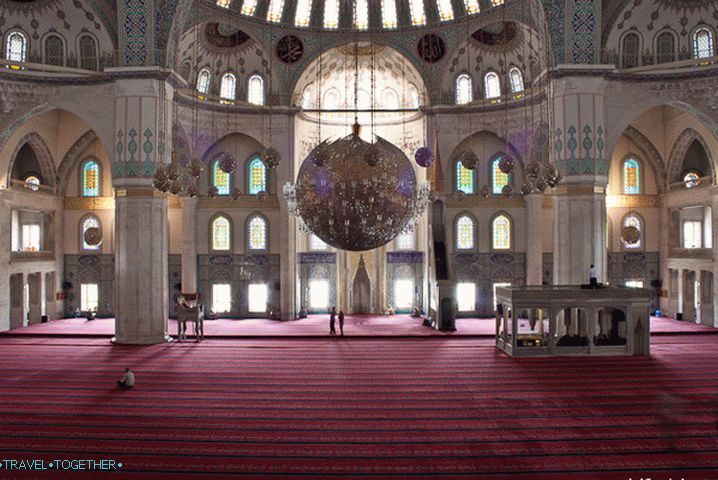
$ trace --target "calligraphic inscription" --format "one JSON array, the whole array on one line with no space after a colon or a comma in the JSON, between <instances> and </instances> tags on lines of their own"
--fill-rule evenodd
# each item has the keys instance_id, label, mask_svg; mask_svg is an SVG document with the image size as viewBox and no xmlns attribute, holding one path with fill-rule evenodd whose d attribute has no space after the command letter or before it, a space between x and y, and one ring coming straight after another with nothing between
<instances>
[{"instance_id":1,"label":"calligraphic inscription","mask_svg":"<svg viewBox=\"0 0 718 480\"><path fill-rule=\"evenodd\" d=\"M300 39L293 35L288 35L281 38L277 44L276 51L278 58L285 63L290 64L297 62L303 55L304 48Z\"/></svg>"},{"instance_id":2,"label":"calligraphic inscription","mask_svg":"<svg viewBox=\"0 0 718 480\"><path fill-rule=\"evenodd\" d=\"M426 34L420 38L417 46L419 55L424 61L431 63L435 63L441 60L445 53L446 49L444 41L436 34Z\"/></svg>"}]
</instances>

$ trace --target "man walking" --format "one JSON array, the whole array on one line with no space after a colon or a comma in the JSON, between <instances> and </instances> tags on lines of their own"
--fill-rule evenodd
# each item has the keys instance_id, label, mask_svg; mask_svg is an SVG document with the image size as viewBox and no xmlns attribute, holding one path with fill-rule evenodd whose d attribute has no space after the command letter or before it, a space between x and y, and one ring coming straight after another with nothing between
<instances>
[{"instance_id":1,"label":"man walking","mask_svg":"<svg viewBox=\"0 0 718 480\"><path fill-rule=\"evenodd\" d=\"M338 319L339 321L340 333L342 337L344 335L343 331L344 321L344 314L342 310L340 310L339 312Z\"/></svg>"},{"instance_id":2,"label":"man walking","mask_svg":"<svg viewBox=\"0 0 718 480\"><path fill-rule=\"evenodd\" d=\"M334 336L335 335L336 335L335 325L336 311L336 307L332 307L331 311L330 312L330 335Z\"/></svg>"}]
</instances>

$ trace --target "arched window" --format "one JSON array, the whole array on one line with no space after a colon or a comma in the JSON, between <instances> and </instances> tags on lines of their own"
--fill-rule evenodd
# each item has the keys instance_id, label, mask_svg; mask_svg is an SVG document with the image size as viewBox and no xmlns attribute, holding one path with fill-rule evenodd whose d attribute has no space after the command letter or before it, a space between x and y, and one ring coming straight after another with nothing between
<instances>
[{"instance_id":1,"label":"arched window","mask_svg":"<svg viewBox=\"0 0 718 480\"><path fill-rule=\"evenodd\" d=\"M469 103L473 101L473 92L472 81L471 77L467 74L460 74L456 79L456 89L455 93L456 97L456 103L460 105Z\"/></svg>"},{"instance_id":2,"label":"arched window","mask_svg":"<svg viewBox=\"0 0 718 480\"><path fill-rule=\"evenodd\" d=\"M509 76L510 80L511 92L515 94L519 93L524 91L524 85L523 76L521 70L516 67L511 68Z\"/></svg>"},{"instance_id":3,"label":"arched window","mask_svg":"<svg viewBox=\"0 0 718 480\"><path fill-rule=\"evenodd\" d=\"M86 251L95 251L100 250L102 241L95 245L88 244L85 238L85 234L89 228L102 228L98 218L93 215L87 215L81 220L80 233L81 234L80 243L81 250Z\"/></svg>"},{"instance_id":4,"label":"arched window","mask_svg":"<svg viewBox=\"0 0 718 480\"><path fill-rule=\"evenodd\" d=\"M416 247L416 242L415 238L416 236L414 231L410 231L398 235L395 240L395 245L397 250L414 250Z\"/></svg>"},{"instance_id":5,"label":"arched window","mask_svg":"<svg viewBox=\"0 0 718 480\"><path fill-rule=\"evenodd\" d=\"M480 12L480 5L479 0L464 0L464 4L466 13L470 15L475 14Z\"/></svg>"},{"instance_id":6,"label":"arched window","mask_svg":"<svg viewBox=\"0 0 718 480\"><path fill-rule=\"evenodd\" d=\"M267 250L267 222L261 215L254 215L247 221L247 246L248 250Z\"/></svg>"},{"instance_id":7,"label":"arched window","mask_svg":"<svg viewBox=\"0 0 718 480\"><path fill-rule=\"evenodd\" d=\"M312 0L298 0L297 2L295 18L294 25L298 27L305 27L309 26L310 20L310 16L312 8Z\"/></svg>"},{"instance_id":8,"label":"arched window","mask_svg":"<svg viewBox=\"0 0 718 480\"><path fill-rule=\"evenodd\" d=\"M94 38L89 35L83 35L79 40L80 64L80 68L87 70L98 70L98 60L96 43Z\"/></svg>"},{"instance_id":9,"label":"arched window","mask_svg":"<svg viewBox=\"0 0 718 480\"><path fill-rule=\"evenodd\" d=\"M502 158L503 157L499 156L492 161L491 166L491 172L492 194L502 194L503 187L509 184L511 179L509 174L505 173L500 169L499 165Z\"/></svg>"},{"instance_id":10,"label":"arched window","mask_svg":"<svg viewBox=\"0 0 718 480\"><path fill-rule=\"evenodd\" d=\"M5 58L10 61L19 62L25 62L27 54L27 38L22 32L16 31L9 34L7 38L5 54Z\"/></svg>"},{"instance_id":11,"label":"arched window","mask_svg":"<svg viewBox=\"0 0 718 480\"><path fill-rule=\"evenodd\" d=\"M334 29L338 28L339 19L339 15L340 5L339 0L325 0L324 7L324 13L323 24L326 29Z\"/></svg>"},{"instance_id":12,"label":"arched window","mask_svg":"<svg viewBox=\"0 0 718 480\"><path fill-rule=\"evenodd\" d=\"M659 34L656 41L656 60L658 64L667 63L675 61L675 36L670 32L664 32Z\"/></svg>"},{"instance_id":13,"label":"arched window","mask_svg":"<svg viewBox=\"0 0 718 480\"><path fill-rule=\"evenodd\" d=\"M490 99L497 98L501 96L501 91L500 80L498 74L494 72L489 72L484 76L485 98Z\"/></svg>"},{"instance_id":14,"label":"arched window","mask_svg":"<svg viewBox=\"0 0 718 480\"><path fill-rule=\"evenodd\" d=\"M700 180L701 176L698 173L694 172L689 172L684 175L683 179L684 185L685 183L686 188L691 188L695 187L700 184Z\"/></svg>"},{"instance_id":15,"label":"arched window","mask_svg":"<svg viewBox=\"0 0 718 480\"><path fill-rule=\"evenodd\" d=\"M704 27L696 30L693 36L693 50L694 58L699 59L712 57L714 54L714 44L712 31Z\"/></svg>"},{"instance_id":16,"label":"arched window","mask_svg":"<svg viewBox=\"0 0 718 480\"><path fill-rule=\"evenodd\" d=\"M475 222L471 216L464 214L457 219L455 225L455 244L457 250L469 250L475 248Z\"/></svg>"},{"instance_id":17,"label":"arched window","mask_svg":"<svg viewBox=\"0 0 718 480\"><path fill-rule=\"evenodd\" d=\"M408 108L417 109L419 108L421 103L418 88L413 84L409 84L407 91L407 98L406 102Z\"/></svg>"},{"instance_id":18,"label":"arched window","mask_svg":"<svg viewBox=\"0 0 718 480\"><path fill-rule=\"evenodd\" d=\"M444 21L452 20L454 17L453 8L450 0L436 0L438 13L439 13L439 20Z\"/></svg>"},{"instance_id":19,"label":"arched window","mask_svg":"<svg viewBox=\"0 0 718 480\"><path fill-rule=\"evenodd\" d=\"M214 251L227 251L231 250L231 222L226 216L217 216L211 223L210 229L211 245L211 249Z\"/></svg>"},{"instance_id":20,"label":"arched window","mask_svg":"<svg viewBox=\"0 0 718 480\"><path fill-rule=\"evenodd\" d=\"M211 76L210 72L206 69L202 69L198 74L196 88L198 92L206 96L209 92Z\"/></svg>"},{"instance_id":21,"label":"arched window","mask_svg":"<svg viewBox=\"0 0 718 480\"><path fill-rule=\"evenodd\" d=\"M475 184L474 171L468 169L464 167L461 161L456 161L456 191L461 191L467 194L475 194Z\"/></svg>"},{"instance_id":22,"label":"arched window","mask_svg":"<svg viewBox=\"0 0 718 480\"><path fill-rule=\"evenodd\" d=\"M39 190L39 186L41 185L41 181L40 180L37 176L32 175L25 177L24 184L25 188L31 191L35 191Z\"/></svg>"},{"instance_id":23,"label":"arched window","mask_svg":"<svg viewBox=\"0 0 718 480\"><path fill-rule=\"evenodd\" d=\"M57 35L48 35L45 40L44 57L44 63L56 66L64 66L65 62L64 55L64 44L62 39Z\"/></svg>"},{"instance_id":24,"label":"arched window","mask_svg":"<svg viewBox=\"0 0 718 480\"><path fill-rule=\"evenodd\" d=\"M281 22L284 6L284 0L271 0L269 6L267 14L267 20L273 22Z\"/></svg>"},{"instance_id":25,"label":"arched window","mask_svg":"<svg viewBox=\"0 0 718 480\"><path fill-rule=\"evenodd\" d=\"M254 15L255 10L257 5L257 0L243 0L242 6L240 10L240 12L244 15L250 16Z\"/></svg>"},{"instance_id":26,"label":"arched window","mask_svg":"<svg viewBox=\"0 0 718 480\"><path fill-rule=\"evenodd\" d=\"M253 75L249 78L248 85L248 102L257 105L264 105L265 96L264 89L264 82L263 78L259 75Z\"/></svg>"},{"instance_id":27,"label":"arched window","mask_svg":"<svg viewBox=\"0 0 718 480\"><path fill-rule=\"evenodd\" d=\"M314 89L312 85L308 85L303 89L301 103L303 109L310 109L315 107L315 94Z\"/></svg>"},{"instance_id":28,"label":"arched window","mask_svg":"<svg viewBox=\"0 0 718 480\"><path fill-rule=\"evenodd\" d=\"M251 196L263 191L267 192L267 172L265 164L259 157L255 157L248 163L248 192Z\"/></svg>"},{"instance_id":29,"label":"arched window","mask_svg":"<svg viewBox=\"0 0 718 480\"><path fill-rule=\"evenodd\" d=\"M220 96L222 100L232 101L236 99L236 76L231 73L225 73L222 77L221 81Z\"/></svg>"},{"instance_id":30,"label":"arched window","mask_svg":"<svg viewBox=\"0 0 718 480\"><path fill-rule=\"evenodd\" d=\"M354 11L355 12L353 25L355 29L360 30L366 30L369 25L369 9L368 0L355 0L355 4Z\"/></svg>"},{"instance_id":31,"label":"arched window","mask_svg":"<svg viewBox=\"0 0 718 480\"><path fill-rule=\"evenodd\" d=\"M212 167L212 184L216 187L218 191L218 195L229 195L231 191L232 179L232 175L222 170L219 166L220 160L222 158L219 158L213 162Z\"/></svg>"},{"instance_id":32,"label":"arched window","mask_svg":"<svg viewBox=\"0 0 718 480\"><path fill-rule=\"evenodd\" d=\"M322 105L322 109L329 110L338 109L340 106L340 99L338 90L331 88L324 93Z\"/></svg>"},{"instance_id":33,"label":"arched window","mask_svg":"<svg viewBox=\"0 0 718 480\"><path fill-rule=\"evenodd\" d=\"M397 92L391 88L386 88L383 93L383 97L384 108L391 110L396 110L400 108L399 99Z\"/></svg>"},{"instance_id":34,"label":"arched window","mask_svg":"<svg viewBox=\"0 0 718 480\"><path fill-rule=\"evenodd\" d=\"M635 195L640 194L640 167L638 161L634 158L627 158L623 164L623 193L626 195Z\"/></svg>"},{"instance_id":35,"label":"arched window","mask_svg":"<svg viewBox=\"0 0 718 480\"><path fill-rule=\"evenodd\" d=\"M397 19L396 0L381 0L382 24L383 28L389 29L396 28L398 24Z\"/></svg>"},{"instance_id":36,"label":"arched window","mask_svg":"<svg viewBox=\"0 0 718 480\"><path fill-rule=\"evenodd\" d=\"M635 33L628 33L623 37L622 48L622 68L633 68L639 66L640 42L639 36Z\"/></svg>"},{"instance_id":37,"label":"arched window","mask_svg":"<svg viewBox=\"0 0 718 480\"><path fill-rule=\"evenodd\" d=\"M426 18L423 0L409 0L409 5L410 15L411 21L413 26L426 25Z\"/></svg>"},{"instance_id":38,"label":"arched window","mask_svg":"<svg viewBox=\"0 0 718 480\"><path fill-rule=\"evenodd\" d=\"M510 249L511 247L511 221L506 215L502 214L496 217L495 217L492 223L492 227L493 249L497 250Z\"/></svg>"},{"instance_id":39,"label":"arched window","mask_svg":"<svg viewBox=\"0 0 718 480\"><path fill-rule=\"evenodd\" d=\"M624 218L622 222L622 229L629 227L634 227L638 229L639 233L638 239L634 242L627 242L623 237L621 234L621 239L624 249L636 249L641 248L643 232L642 227L642 223L641 219L637 214L633 213L628 213Z\"/></svg>"},{"instance_id":40,"label":"arched window","mask_svg":"<svg viewBox=\"0 0 718 480\"><path fill-rule=\"evenodd\" d=\"M81 171L81 195L84 197L95 197L99 196L100 191L100 179L99 164L94 160L88 160L83 165Z\"/></svg>"},{"instance_id":41,"label":"arched window","mask_svg":"<svg viewBox=\"0 0 718 480\"><path fill-rule=\"evenodd\" d=\"M499 6L504 4L504 0L491 0L491 5L494 7Z\"/></svg>"}]
</instances>

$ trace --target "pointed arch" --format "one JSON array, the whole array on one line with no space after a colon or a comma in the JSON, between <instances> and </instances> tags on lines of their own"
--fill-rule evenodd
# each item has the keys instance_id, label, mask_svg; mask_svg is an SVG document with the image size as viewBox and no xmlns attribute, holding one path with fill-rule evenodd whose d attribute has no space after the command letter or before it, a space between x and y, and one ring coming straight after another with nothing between
<instances>
[{"instance_id":1,"label":"pointed arch","mask_svg":"<svg viewBox=\"0 0 718 480\"><path fill-rule=\"evenodd\" d=\"M247 218L245 227L246 237L246 245L245 250L249 252L261 252L269 250L269 221L261 212L254 212Z\"/></svg>"},{"instance_id":2,"label":"pointed arch","mask_svg":"<svg viewBox=\"0 0 718 480\"><path fill-rule=\"evenodd\" d=\"M513 173L508 174L501 171L499 167L500 162L507 154L504 152L500 152L493 156L489 164L489 189L492 194L499 195L503 193L502 190L505 185L509 185L513 183Z\"/></svg>"},{"instance_id":3,"label":"pointed arch","mask_svg":"<svg viewBox=\"0 0 718 480\"><path fill-rule=\"evenodd\" d=\"M631 143L638 147L642 154L642 158L646 160L646 164L652 169L657 181L657 187L659 192L665 191L667 174L665 162L661 155L651 141L637 129L629 125L623 133L629 139Z\"/></svg>"},{"instance_id":4,"label":"pointed arch","mask_svg":"<svg viewBox=\"0 0 718 480\"><path fill-rule=\"evenodd\" d=\"M21 148L27 144L32 148L38 160L43 178L43 184L54 187L57 179L57 174L53 157L44 139L37 132L30 132L21 139L17 144L15 149L12 154L7 177L9 183L12 176L12 171L18 154Z\"/></svg>"},{"instance_id":5,"label":"pointed arch","mask_svg":"<svg viewBox=\"0 0 718 480\"><path fill-rule=\"evenodd\" d=\"M453 230L454 234L454 250L461 251L472 251L477 250L477 241L478 237L477 230L477 222L475 217L469 212L465 211L457 214L454 220L454 226Z\"/></svg>"},{"instance_id":6,"label":"pointed arch","mask_svg":"<svg viewBox=\"0 0 718 480\"><path fill-rule=\"evenodd\" d=\"M494 214L491 218L490 224L491 226L491 238L492 250L503 251L509 251L514 249L513 219L507 212L499 211Z\"/></svg>"},{"instance_id":7,"label":"pointed arch","mask_svg":"<svg viewBox=\"0 0 718 480\"><path fill-rule=\"evenodd\" d=\"M83 158L84 152L96 141L100 141L94 130L89 130L79 137L65 155L57 171L58 185L58 195L64 196L72 173Z\"/></svg>"},{"instance_id":8,"label":"pointed arch","mask_svg":"<svg viewBox=\"0 0 718 480\"><path fill-rule=\"evenodd\" d=\"M682 172L683 162L689 148L694 141L698 141L701 145L706 153L711 171L710 173L714 184L716 180L715 166L711 151L702 135L694 129L689 127L684 130L675 141L669 157L669 162L668 183L683 181L680 177Z\"/></svg>"},{"instance_id":9,"label":"pointed arch","mask_svg":"<svg viewBox=\"0 0 718 480\"><path fill-rule=\"evenodd\" d=\"M255 195L262 191L269 193L268 171L264 163L261 159L258 153L250 156L246 163L246 193L250 195Z\"/></svg>"},{"instance_id":10,"label":"pointed arch","mask_svg":"<svg viewBox=\"0 0 718 480\"><path fill-rule=\"evenodd\" d=\"M234 173L228 173L222 170L219 165L221 159L224 153L218 153L212 161L209 170L210 175L209 180L209 184L217 188L218 195L227 196L232 193L234 182Z\"/></svg>"},{"instance_id":11,"label":"pointed arch","mask_svg":"<svg viewBox=\"0 0 718 480\"><path fill-rule=\"evenodd\" d=\"M218 212L209 219L208 230L209 250L212 252L227 252L231 253L234 251L233 246L233 241L234 237L233 232L233 223L230 216L222 212Z\"/></svg>"},{"instance_id":12,"label":"pointed arch","mask_svg":"<svg viewBox=\"0 0 718 480\"><path fill-rule=\"evenodd\" d=\"M101 195L101 174L102 172L99 160L94 157L88 157L83 161L79 170L79 194L83 197L97 197Z\"/></svg>"}]
</instances>

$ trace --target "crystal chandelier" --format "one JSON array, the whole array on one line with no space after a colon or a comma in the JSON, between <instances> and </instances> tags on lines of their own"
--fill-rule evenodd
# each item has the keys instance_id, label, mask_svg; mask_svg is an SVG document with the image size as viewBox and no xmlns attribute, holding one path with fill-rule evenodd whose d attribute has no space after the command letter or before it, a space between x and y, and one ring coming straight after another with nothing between
<instances>
[{"instance_id":1,"label":"crystal chandelier","mask_svg":"<svg viewBox=\"0 0 718 480\"><path fill-rule=\"evenodd\" d=\"M363 251L379 247L389 242L404 231L413 228L418 216L424 211L429 199L429 184L418 186L411 162L399 148L379 137L372 145L359 137L359 126L355 123L353 133L335 141L321 144L310 153L301 165L296 183L284 185L284 194L290 214L300 217L300 228L311 231L325 242L337 248L352 251Z\"/></svg>"}]
</instances>

